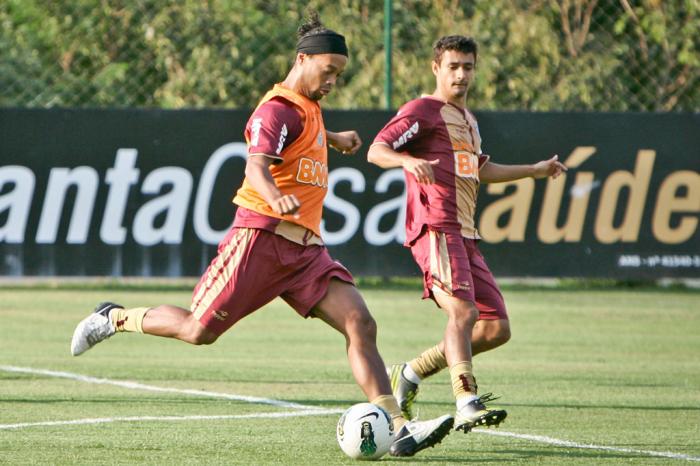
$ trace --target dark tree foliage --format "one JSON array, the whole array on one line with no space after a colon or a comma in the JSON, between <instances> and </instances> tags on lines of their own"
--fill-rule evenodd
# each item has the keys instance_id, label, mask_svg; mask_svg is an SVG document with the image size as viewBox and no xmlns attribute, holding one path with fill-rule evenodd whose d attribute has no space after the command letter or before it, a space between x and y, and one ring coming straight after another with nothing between
<instances>
[{"instance_id":1,"label":"dark tree foliage","mask_svg":"<svg viewBox=\"0 0 700 466\"><path fill-rule=\"evenodd\" d=\"M252 107L272 83L282 80L294 57L295 30L307 11L308 1L202 0L101 0L5 0L0 3L0 105L36 107ZM477 80L470 95L470 106L483 109L638 111L700 111L700 3L696 0L534 0L393 0L393 105L433 90L434 82L430 67L432 43L442 35L458 33L475 37L480 45ZM383 1L377 0L338 0L331 2L311 2L327 26L347 35L351 57L340 88L327 99L326 108L381 108L384 103Z\"/></svg>"}]
</instances>

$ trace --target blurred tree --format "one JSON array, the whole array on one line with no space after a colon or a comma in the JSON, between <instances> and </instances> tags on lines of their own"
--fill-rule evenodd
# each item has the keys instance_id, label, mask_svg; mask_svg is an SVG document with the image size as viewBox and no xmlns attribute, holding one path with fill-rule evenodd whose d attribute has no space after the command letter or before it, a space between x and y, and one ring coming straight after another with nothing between
<instances>
[{"instance_id":1,"label":"blurred tree","mask_svg":"<svg viewBox=\"0 0 700 466\"><path fill-rule=\"evenodd\" d=\"M301 1L225 0L53 0L3 0L0 4L0 105L40 107L127 106L174 108L193 107L252 107L273 83L283 78L294 57L295 32L308 6L317 9L326 25L346 35L352 55L340 86L325 103L326 108L381 108L384 100L383 2L376 0ZM535 110L670 111L700 111L700 1L620 0L394 0L393 59L394 102L398 104L433 90L434 81L430 68L433 42L443 34L462 34L474 36L480 44L477 79L470 96L470 107L485 109Z\"/></svg>"}]
</instances>

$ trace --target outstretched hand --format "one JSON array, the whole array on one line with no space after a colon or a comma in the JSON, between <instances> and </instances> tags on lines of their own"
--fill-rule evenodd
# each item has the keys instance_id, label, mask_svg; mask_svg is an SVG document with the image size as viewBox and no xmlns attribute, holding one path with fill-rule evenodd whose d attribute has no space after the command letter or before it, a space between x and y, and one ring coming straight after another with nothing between
<instances>
[{"instance_id":1,"label":"outstretched hand","mask_svg":"<svg viewBox=\"0 0 700 466\"><path fill-rule=\"evenodd\" d=\"M558 160L558 155L555 155L549 159L538 162L534 165L534 169L533 178L543 178L548 177L557 178L559 175L568 170L568 168L560 162Z\"/></svg>"}]
</instances>

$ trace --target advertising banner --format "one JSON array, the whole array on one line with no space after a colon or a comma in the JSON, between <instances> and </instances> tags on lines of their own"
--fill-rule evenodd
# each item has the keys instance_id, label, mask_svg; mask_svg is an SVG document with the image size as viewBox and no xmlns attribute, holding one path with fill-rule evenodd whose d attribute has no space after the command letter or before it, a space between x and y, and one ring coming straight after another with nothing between
<instances>
[{"instance_id":1,"label":"advertising banner","mask_svg":"<svg viewBox=\"0 0 700 466\"><path fill-rule=\"evenodd\" d=\"M199 276L216 252L216 245L230 227L236 208L230 201L243 179L246 149L243 133L249 110L65 110L0 109L0 276ZM521 277L601 277L623 279L651 279L665 277L700 278L700 114L643 114L476 112L484 149L494 163L513 164L533 163L557 153L570 170L557 180L525 180L481 186L476 219L483 253L496 276ZM401 169L383 170L366 162L366 152L375 135L393 114L385 111L329 111L325 113L326 127L333 131L356 129L365 143L358 154L348 157L329 150L328 190L322 232L332 255L357 275L418 276L409 250L404 247L404 175Z\"/></svg>"}]
</instances>

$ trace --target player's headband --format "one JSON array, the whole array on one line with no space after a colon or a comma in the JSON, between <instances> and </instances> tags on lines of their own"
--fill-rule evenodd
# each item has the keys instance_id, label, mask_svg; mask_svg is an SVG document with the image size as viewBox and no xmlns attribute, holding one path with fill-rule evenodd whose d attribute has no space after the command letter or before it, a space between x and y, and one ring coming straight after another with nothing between
<instances>
[{"instance_id":1,"label":"player's headband","mask_svg":"<svg viewBox=\"0 0 700 466\"><path fill-rule=\"evenodd\" d=\"M327 31L316 34L309 35L303 37L298 40L296 50L298 53L302 53L310 55L321 54L339 54L348 57L348 51L344 36L332 31Z\"/></svg>"}]
</instances>

